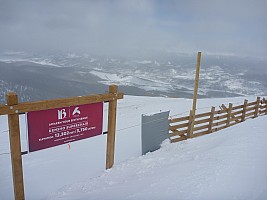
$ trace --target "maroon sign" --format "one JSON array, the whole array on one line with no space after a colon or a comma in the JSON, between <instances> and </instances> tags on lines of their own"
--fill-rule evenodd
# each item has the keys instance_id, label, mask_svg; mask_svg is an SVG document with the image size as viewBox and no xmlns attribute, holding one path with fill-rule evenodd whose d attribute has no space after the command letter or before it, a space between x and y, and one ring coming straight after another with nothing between
<instances>
[{"instance_id":1,"label":"maroon sign","mask_svg":"<svg viewBox=\"0 0 267 200\"><path fill-rule=\"evenodd\" d=\"M28 129L29 151L31 152L55 146L79 140L91 137L102 134L103 112L103 102L99 103L67 107L66 107L41 111L35 111L27 113Z\"/></svg>"}]
</instances>

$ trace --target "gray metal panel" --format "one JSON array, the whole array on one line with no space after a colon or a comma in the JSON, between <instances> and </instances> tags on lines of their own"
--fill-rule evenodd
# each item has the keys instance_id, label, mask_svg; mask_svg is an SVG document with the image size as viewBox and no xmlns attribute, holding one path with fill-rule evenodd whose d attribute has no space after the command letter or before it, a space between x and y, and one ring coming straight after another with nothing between
<instances>
[{"instance_id":1,"label":"gray metal panel","mask_svg":"<svg viewBox=\"0 0 267 200\"><path fill-rule=\"evenodd\" d=\"M160 145L163 141L169 137L169 123L168 119L169 115L169 111L165 111L167 112L163 112L152 115L146 116L147 115L142 115L142 155L146 154L147 152L151 152L156 150L160 148Z\"/></svg>"}]
</instances>

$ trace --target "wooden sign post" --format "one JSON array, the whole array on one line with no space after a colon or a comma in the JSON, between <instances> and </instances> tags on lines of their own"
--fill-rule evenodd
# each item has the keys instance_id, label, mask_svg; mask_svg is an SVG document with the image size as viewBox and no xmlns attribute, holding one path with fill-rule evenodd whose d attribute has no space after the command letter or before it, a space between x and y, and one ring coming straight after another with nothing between
<instances>
[{"instance_id":1,"label":"wooden sign post","mask_svg":"<svg viewBox=\"0 0 267 200\"><path fill-rule=\"evenodd\" d=\"M201 56L201 52L198 52L197 62L196 69L195 83L194 90L193 102L192 111L192 118L190 130L188 133L190 133L186 136L189 138L192 138L193 137L194 123L195 119L196 107L198 91L199 80L200 66Z\"/></svg>"},{"instance_id":2,"label":"wooden sign post","mask_svg":"<svg viewBox=\"0 0 267 200\"><path fill-rule=\"evenodd\" d=\"M28 102L18 103L18 96L13 92L8 93L6 97L7 105L0 105L0 115L8 115L11 157L13 178L14 194L15 200L25 200L24 190L24 186L22 164L21 150L20 133L19 118L19 114L26 113L34 111L40 111L52 109L59 109L63 107L79 106L88 104L92 104L102 102L109 102L108 123L107 149L106 160L106 170L112 167L114 163L115 134L116 125L116 121L117 99L123 99L124 94L118 91L118 87L115 85L110 85L108 94L100 94L87 96L83 96L60 99L49 100L32 102Z\"/></svg>"},{"instance_id":3,"label":"wooden sign post","mask_svg":"<svg viewBox=\"0 0 267 200\"><path fill-rule=\"evenodd\" d=\"M115 143L115 138L116 120L116 115L117 103L117 99L114 99L109 102L108 125L107 143L106 156L106 169L108 169L112 167L114 163L114 159ZM112 94L117 94L118 87L115 85L111 85L109 88L109 93Z\"/></svg>"},{"instance_id":4,"label":"wooden sign post","mask_svg":"<svg viewBox=\"0 0 267 200\"><path fill-rule=\"evenodd\" d=\"M20 135L19 116L16 110L14 114L8 114L9 135L10 143L11 158L12 168L13 177L14 195L15 200L25 200L24 189L23 172L22 165L21 148ZM7 104L11 110L15 108L13 107L18 104L18 98L16 94L16 93L11 92L7 94L6 98Z\"/></svg>"}]
</instances>

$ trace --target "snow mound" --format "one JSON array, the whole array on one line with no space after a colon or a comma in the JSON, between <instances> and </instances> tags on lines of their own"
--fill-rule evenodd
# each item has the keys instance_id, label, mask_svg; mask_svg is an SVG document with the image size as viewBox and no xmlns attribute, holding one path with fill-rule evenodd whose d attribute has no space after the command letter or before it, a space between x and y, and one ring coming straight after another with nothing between
<instances>
[{"instance_id":1,"label":"snow mound","mask_svg":"<svg viewBox=\"0 0 267 200\"><path fill-rule=\"evenodd\" d=\"M266 142L267 116L263 116L221 131L216 133L185 141L171 144L167 141L164 141L160 150L135 158L114 166L114 168L105 172L101 176L89 179L70 185L64 186L48 199L61 199L145 199L217 199L259 199L267 199L267 158L266 154L267 148Z\"/></svg>"}]
</instances>

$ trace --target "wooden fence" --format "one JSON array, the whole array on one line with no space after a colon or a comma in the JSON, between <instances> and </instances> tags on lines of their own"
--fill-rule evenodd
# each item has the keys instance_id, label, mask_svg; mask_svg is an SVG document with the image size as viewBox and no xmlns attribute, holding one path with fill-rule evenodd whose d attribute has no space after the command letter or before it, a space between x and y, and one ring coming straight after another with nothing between
<instances>
[{"instance_id":1,"label":"wooden fence","mask_svg":"<svg viewBox=\"0 0 267 200\"><path fill-rule=\"evenodd\" d=\"M215 110L215 107L211 107L211 111L195 115L195 119L194 123L193 123L193 119L192 110L189 115L183 117L170 119L169 122L170 123L169 130L171 141L172 143L177 142L191 138L196 137L215 132L242 122L249 118L254 118L260 115L267 115L267 101L264 97L261 101L260 97L257 97L256 101L248 102L248 100L244 100L244 103L241 105L234 106L230 102L228 106L226 106L223 104L221 105L219 110ZM192 133L190 138L190 132ZM195 124L192 126L192 123Z\"/></svg>"}]
</instances>

